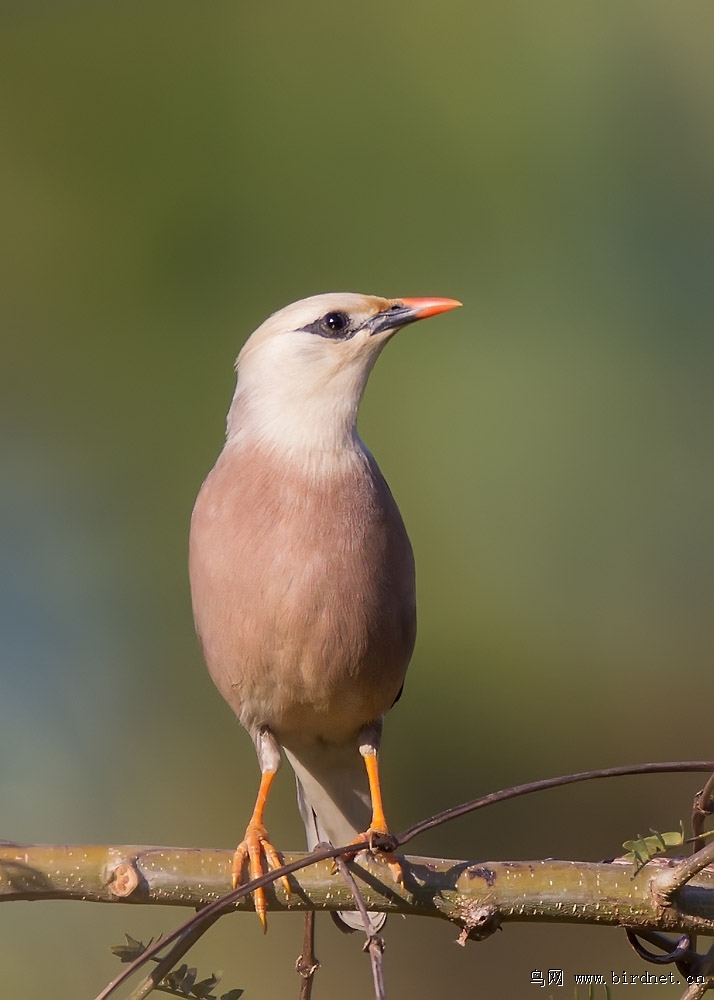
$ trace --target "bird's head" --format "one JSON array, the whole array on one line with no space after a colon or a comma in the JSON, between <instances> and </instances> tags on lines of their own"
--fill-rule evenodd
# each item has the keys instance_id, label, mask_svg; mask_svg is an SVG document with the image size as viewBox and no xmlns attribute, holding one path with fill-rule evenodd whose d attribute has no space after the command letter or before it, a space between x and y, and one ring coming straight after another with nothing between
<instances>
[{"instance_id":1,"label":"bird's head","mask_svg":"<svg viewBox=\"0 0 714 1000\"><path fill-rule=\"evenodd\" d=\"M252 443L263 442L301 459L310 451L338 451L356 439L357 412L370 371L387 341L403 326L461 305L456 300L439 298L411 298L391 299L352 293L331 293L312 296L289 305L270 316L247 340L237 359L238 384L228 419L228 437L250 438Z\"/></svg>"}]
</instances>

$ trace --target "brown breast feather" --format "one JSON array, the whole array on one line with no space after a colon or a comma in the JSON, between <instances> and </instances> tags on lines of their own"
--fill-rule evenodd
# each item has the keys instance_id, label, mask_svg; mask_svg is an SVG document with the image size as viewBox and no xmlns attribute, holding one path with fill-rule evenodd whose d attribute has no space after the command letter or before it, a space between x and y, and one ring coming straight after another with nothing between
<instances>
[{"instance_id":1,"label":"brown breast feather","mask_svg":"<svg viewBox=\"0 0 714 1000\"><path fill-rule=\"evenodd\" d=\"M398 508L373 458L356 451L345 469L315 476L268 452L228 444L201 489L191 521L190 572L195 620L208 668L218 688L248 730L268 724L284 745L298 747L311 739L342 743L390 708L401 687L414 644L416 627L413 554Z\"/></svg>"}]
</instances>

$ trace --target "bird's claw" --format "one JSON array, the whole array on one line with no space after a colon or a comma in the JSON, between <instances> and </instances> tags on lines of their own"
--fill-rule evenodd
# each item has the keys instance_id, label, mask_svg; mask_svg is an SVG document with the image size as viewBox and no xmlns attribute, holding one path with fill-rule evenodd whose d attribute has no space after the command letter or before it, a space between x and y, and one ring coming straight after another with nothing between
<instances>
[{"instance_id":1,"label":"bird's claw","mask_svg":"<svg viewBox=\"0 0 714 1000\"><path fill-rule=\"evenodd\" d=\"M368 848L373 855L380 861L387 864L389 868L395 883L404 886L404 873L401 861L393 850L383 848L377 841L390 837L387 829L370 826L368 830L358 835L352 843L356 845L361 845L360 849Z\"/></svg>"},{"instance_id":2,"label":"bird's claw","mask_svg":"<svg viewBox=\"0 0 714 1000\"><path fill-rule=\"evenodd\" d=\"M235 890L240 885L244 866L247 860L249 877L251 881L264 875L263 855L267 863L268 870L274 871L282 866L282 860L278 852L270 842L265 827L258 824L250 824L246 830L244 839L237 847L234 853L231 867L232 885ZM264 931L267 932L267 905L264 887L259 887L252 891L254 906ZM286 876L281 876L278 880L287 894L290 895L290 886Z\"/></svg>"}]
</instances>

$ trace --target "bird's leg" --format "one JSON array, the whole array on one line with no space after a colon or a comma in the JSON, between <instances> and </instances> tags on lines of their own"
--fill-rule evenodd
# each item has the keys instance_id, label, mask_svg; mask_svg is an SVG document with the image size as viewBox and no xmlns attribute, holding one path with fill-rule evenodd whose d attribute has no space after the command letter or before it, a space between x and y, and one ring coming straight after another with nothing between
<instances>
[{"instance_id":1,"label":"bird's leg","mask_svg":"<svg viewBox=\"0 0 714 1000\"><path fill-rule=\"evenodd\" d=\"M384 813L379 775L377 750L370 750L365 752L360 748L364 761L368 778L372 807L372 815L369 830L369 834L388 834L388 829Z\"/></svg>"},{"instance_id":2,"label":"bird's leg","mask_svg":"<svg viewBox=\"0 0 714 1000\"><path fill-rule=\"evenodd\" d=\"M265 874L262 861L264 854L269 869L274 870L282 865L281 857L269 840L263 817L270 788L280 765L281 759L279 746L273 735L267 727L263 727L254 737L255 744L261 769L261 781L253 812L246 829L244 839L236 848L232 862L232 880L233 888L237 888L240 883L244 863L248 861L249 878L252 880ZM265 889L261 887L254 890L253 895L255 909L265 932L267 928ZM286 876L279 879L286 892L290 894L290 887Z\"/></svg>"},{"instance_id":3,"label":"bird's leg","mask_svg":"<svg viewBox=\"0 0 714 1000\"><path fill-rule=\"evenodd\" d=\"M372 814L369 828L357 838L356 842L368 844L371 849L374 835L385 835L389 832L384 812L378 766L378 753L381 737L382 725L381 720L364 728L361 733L359 749L364 761L368 779L372 810ZM402 866L396 855L391 852L384 852L381 856L385 859L396 882L403 884L404 879Z\"/></svg>"}]
</instances>

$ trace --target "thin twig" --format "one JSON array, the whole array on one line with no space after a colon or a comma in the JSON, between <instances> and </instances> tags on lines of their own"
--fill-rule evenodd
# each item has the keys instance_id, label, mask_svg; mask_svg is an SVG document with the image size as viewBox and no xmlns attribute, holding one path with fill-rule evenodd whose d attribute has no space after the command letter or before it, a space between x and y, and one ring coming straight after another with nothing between
<instances>
[{"instance_id":1,"label":"thin twig","mask_svg":"<svg viewBox=\"0 0 714 1000\"><path fill-rule=\"evenodd\" d=\"M218 918L217 914L213 919L206 923L188 928L186 932L178 938L174 945L169 951L158 963L148 976L143 980L127 998L127 1000L142 1000L155 990L160 982L167 976L180 960Z\"/></svg>"},{"instance_id":2,"label":"thin twig","mask_svg":"<svg viewBox=\"0 0 714 1000\"><path fill-rule=\"evenodd\" d=\"M301 984L299 1000L310 1000L315 974L321 965L315 954L315 911L307 911L304 916L303 939L303 945L301 953L296 961L296 970L301 977Z\"/></svg>"},{"instance_id":3,"label":"thin twig","mask_svg":"<svg viewBox=\"0 0 714 1000\"><path fill-rule=\"evenodd\" d=\"M661 762L621 766L578 773L521 784L489 794L443 811L410 827L395 838L397 846L401 846L418 835L430 829L484 807L524 795L580 782L605 778L644 774L701 771L707 771L714 768L712 763L704 761L684 761L682 762Z\"/></svg>"},{"instance_id":4,"label":"thin twig","mask_svg":"<svg viewBox=\"0 0 714 1000\"><path fill-rule=\"evenodd\" d=\"M534 792L599 778L655 773L714 771L714 761L672 761L623 766L579 773L527 783L489 794L437 814L426 820L414 825L395 837L389 836L375 838L375 845L391 850L406 843L422 832L481 808ZM105 1000L143 965L191 928L213 923L212 917L228 912L236 901L258 888L317 862L354 852L354 845L345 845L337 848L317 850L302 858L264 875L229 893L205 907L148 949L130 964L96 996L95 1000Z\"/></svg>"},{"instance_id":5,"label":"thin twig","mask_svg":"<svg viewBox=\"0 0 714 1000\"><path fill-rule=\"evenodd\" d=\"M626 927L625 931L628 942L638 956L644 960L654 964L667 964L688 961L698 957L692 952L690 939L689 935L681 935L675 942L660 933L643 930L636 931ZM659 955L648 950L640 943L640 938L647 941L662 950L663 954Z\"/></svg>"},{"instance_id":6,"label":"thin twig","mask_svg":"<svg viewBox=\"0 0 714 1000\"><path fill-rule=\"evenodd\" d=\"M697 967L697 974L701 976L705 975L710 977L714 976L714 945L712 945L706 955L703 955Z\"/></svg>"},{"instance_id":7,"label":"thin twig","mask_svg":"<svg viewBox=\"0 0 714 1000\"><path fill-rule=\"evenodd\" d=\"M363 897L351 872L343 857L336 857L335 863L352 893L363 922L366 938L365 950L369 952L372 970L375 1000L386 1000L386 996L383 971L383 962L384 942L374 931Z\"/></svg>"},{"instance_id":8,"label":"thin twig","mask_svg":"<svg viewBox=\"0 0 714 1000\"><path fill-rule=\"evenodd\" d=\"M96 996L94 1000L105 1000L142 966L153 958L167 946L194 928L198 929L209 928L218 917L231 910L238 899L253 892L256 888L270 884L280 878L320 861L337 857L342 853L354 853L354 845L347 845L338 848L316 851L278 869L271 871L228 893L191 916L174 930L148 948L130 964Z\"/></svg>"},{"instance_id":9,"label":"thin twig","mask_svg":"<svg viewBox=\"0 0 714 1000\"><path fill-rule=\"evenodd\" d=\"M691 984L682 996L680 1000L700 1000L708 990L714 989L714 944L706 954L699 956L699 960L691 971L693 979L698 980Z\"/></svg>"}]
</instances>

